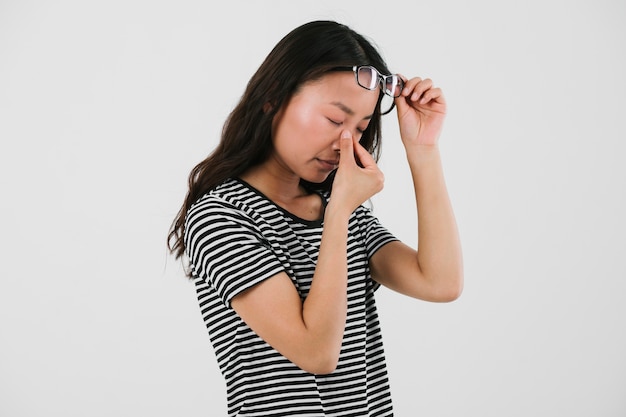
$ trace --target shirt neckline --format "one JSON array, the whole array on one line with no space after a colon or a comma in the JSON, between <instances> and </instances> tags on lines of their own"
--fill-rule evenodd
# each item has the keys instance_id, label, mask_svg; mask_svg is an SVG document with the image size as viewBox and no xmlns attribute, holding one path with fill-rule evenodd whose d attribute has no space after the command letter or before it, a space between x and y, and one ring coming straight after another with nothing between
<instances>
[{"instance_id":1,"label":"shirt neckline","mask_svg":"<svg viewBox=\"0 0 626 417\"><path fill-rule=\"evenodd\" d=\"M295 221L306 226L311 227L322 227L324 218L323 212L324 214L327 204L327 200L320 193L315 191L311 191L311 193L317 195L321 199L322 205L322 217L318 219L314 220L310 220L304 219L290 212L276 203L268 197L262 192L242 179L238 177L233 179L238 182L242 185L268 202L277 209L285 215Z\"/></svg>"}]
</instances>

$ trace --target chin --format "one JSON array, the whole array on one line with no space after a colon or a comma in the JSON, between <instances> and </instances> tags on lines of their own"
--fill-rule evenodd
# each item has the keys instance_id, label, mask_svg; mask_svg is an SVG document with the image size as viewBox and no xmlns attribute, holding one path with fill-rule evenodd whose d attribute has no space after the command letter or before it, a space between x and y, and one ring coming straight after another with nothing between
<instances>
[{"instance_id":1,"label":"chin","mask_svg":"<svg viewBox=\"0 0 626 417\"><path fill-rule=\"evenodd\" d=\"M328 174L324 176L324 175L308 178L301 178L301 183L302 183L310 188L318 190L329 190L332 184L336 171L334 170Z\"/></svg>"}]
</instances>

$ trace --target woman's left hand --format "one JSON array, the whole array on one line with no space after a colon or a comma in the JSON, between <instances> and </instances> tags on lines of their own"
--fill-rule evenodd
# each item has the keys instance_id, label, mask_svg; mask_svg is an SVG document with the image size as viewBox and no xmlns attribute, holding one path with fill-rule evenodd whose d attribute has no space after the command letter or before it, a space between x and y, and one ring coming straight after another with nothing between
<instances>
[{"instance_id":1,"label":"woman's left hand","mask_svg":"<svg viewBox=\"0 0 626 417\"><path fill-rule=\"evenodd\" d=\"M397 113L400 129L400 134L405 145L436 145L442 128L446 110L446 103L441 88L433 88L433 82L429 79L423 79L416 77L405 82L405 86L400 96L396 99Z\"/></svg>"}]
</instances>

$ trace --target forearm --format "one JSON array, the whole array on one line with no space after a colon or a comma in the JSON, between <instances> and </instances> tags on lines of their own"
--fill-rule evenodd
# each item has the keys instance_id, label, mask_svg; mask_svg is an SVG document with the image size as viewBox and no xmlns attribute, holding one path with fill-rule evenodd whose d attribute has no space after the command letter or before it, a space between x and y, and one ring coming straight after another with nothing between
<instances>
[{"instance_id":1,"label":"forearm","mask_svg":"<svg viewBox=\"0 0 626 417\"><path fill-rule=\"evenodd\" d=\"M445 182L439 149L436 145L415 145L407 148L407 156L413 180L417 208L418 224L418 237L419 247L417 252L418 264L424 278L430 282L433 287L445 294L443 298L456 298L462 289L463 274L461 245L455 218Z\"/></svg>"},{"instance_id":2,"label":"forearm","mask_svg":"<svg viewBox=\"0 0 626 417\"><path fill-rule=\"evenodd\" d=\"M306 328L312 353L319 356L318 361L326 364L330 371L334 369L341 347L347 312L347 235L349 214L340 212L329 205L326 212L318 259L311 287L303 306L303 321Z\"/></svg>"}]
</instances>

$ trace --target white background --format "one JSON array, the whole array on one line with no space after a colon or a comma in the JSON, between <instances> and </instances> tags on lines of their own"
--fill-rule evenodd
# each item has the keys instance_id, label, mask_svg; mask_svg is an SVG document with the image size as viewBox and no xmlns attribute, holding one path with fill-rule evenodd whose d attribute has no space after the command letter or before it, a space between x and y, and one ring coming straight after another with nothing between
<instances>
[{"instance_id":1,"label":"white background","mask_svg":"<svg viewBox=\"0 0 626 417\"><path fill-rule=\"evenodd\" d=\"M413 301L384 289L377 292L397 416L626 416L626 225L625 216L626 6L622 1L323 1L311 2L277 1L17 1L1 0L0 5L0 166L2 236L0 252L0 416L225 416L225 388L197 306L193 286L185 280L180 264L167 254L164 237L183 199L188 172L216 145L224 119L243 92L246 82L276 42L291 29L313 19L333 19L347 24L376 41L391 68L408 76L432 77L449 100L449 113L441 144L447 180L460 227L465 257L466 289L461 299L448 305ZM385 120L382 163L387 188L373 200L375 211L386 226L409 244L416 244L414 207L406 164L393 115Z\"/></svg>"}]
</instances>

